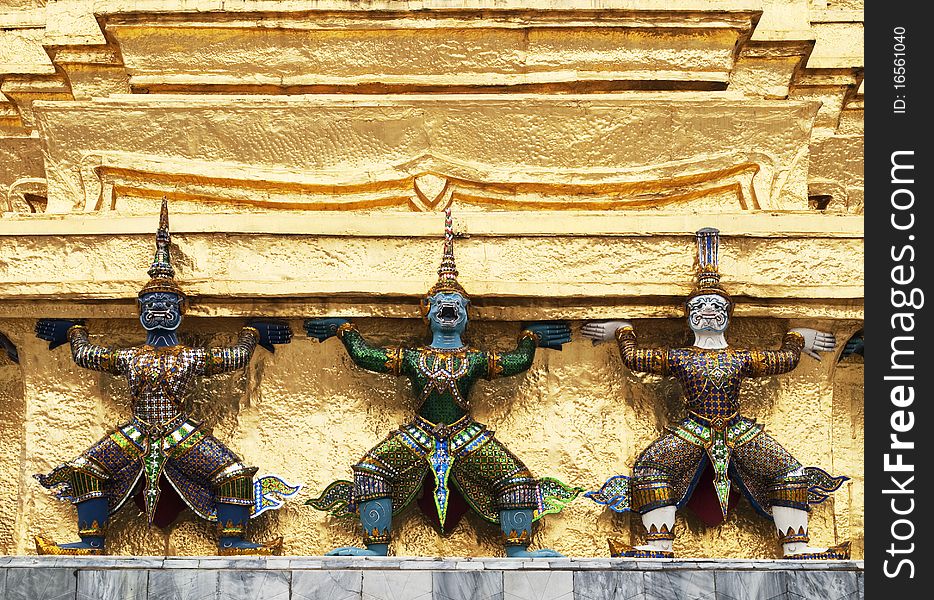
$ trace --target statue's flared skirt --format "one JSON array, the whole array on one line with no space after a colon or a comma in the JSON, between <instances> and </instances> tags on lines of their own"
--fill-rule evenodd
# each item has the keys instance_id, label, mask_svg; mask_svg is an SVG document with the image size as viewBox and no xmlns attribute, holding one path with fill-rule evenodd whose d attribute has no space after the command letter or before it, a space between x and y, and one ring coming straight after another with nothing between
<instances>
[{"instance_id":1,"label":"statue's flared skirt","mask_svg":"<svg viewBox=\"0 0 934 600\"><path fill-rule=\"evenodd\" d=\"M472 510L488 521L498 523L500 510L531 509L536 520L547 514L559 512L582 491L552 478L535 478L524 464L500 442L486 426L466 416L451 425L439 426L419 417L390 434L353 466L354 481L337 481L331 484L319 498L308 501L313 507L340 515L355 514L360 504L372 499L391 497L394 515L407 507L416 497L426 477L433 479L433 496L440 523L445 524L451 485L455 486Z\"/></svg>"},{"instance_id":2,"label":"statue's flared skirt","mask_svg":"<svg viewBox=\"0 0 934 600\"><path fill-rule=\"evenodd\" d=\"M191 510L201 518L216 521L215 503L219 501L254 506L252 479L257 469L243 464L238 456L210 434L203 431L199 423L182 416L158 434L148 431L142 423L134 420L115 429L75 459L57 467L48 474L35 476L42 485L57 492L58 497L77 503L92 497L107 497L111 514L120 509L142 482L145 507L151 521L158 505L161 479L167 481ZM236 497L218 497L218 489L223 483L239 477L246 477L250 481Z\"/></svg>"}]
</instances>

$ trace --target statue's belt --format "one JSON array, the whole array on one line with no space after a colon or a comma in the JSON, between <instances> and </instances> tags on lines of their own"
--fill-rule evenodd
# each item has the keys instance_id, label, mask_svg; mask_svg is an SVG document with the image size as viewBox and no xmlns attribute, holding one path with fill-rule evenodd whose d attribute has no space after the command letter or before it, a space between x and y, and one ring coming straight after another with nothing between
<instances>
[{"instance_id":1,"label":"statue's belt","mask_svg":"<svg viewBox=\"0 0 934 600\"><path fill-rule=\"evenodd\" d=\"M412 422L402 426L399 430L406 444L420 454L424 455L426 451L431 452L436 446L438 442L445 442L451 452L458 452L466 448L468 452L477 448L484 441L492 437L493 433L482 424L465 415L453 423L449 424L437 424L418 416Z\"/></svg>"},{"instance_id":2,"label":"statue's belt","mask_svg":"<svg viewBox=\"0 0 934 600\"><path fill-rule=\"evenodd\" d=\"M724 518L727 514L730 488L731 486L728 473L732 450L755 439L764 429L753 420L740 417L738 413L723 417L717 416L713 420L692 412L678 424L667 428L672 433L687 442L705 449L714 473L713 483Z\"/></svg>"},{"instance_id":3,"label":"statue's belt","mask_svg":"<svg viewBox=\"0 0 934 600\"><path fill-rule=\"evenodd\" d=\"M751 441L763 431L763 426L758 424L752 419L745 418L736 413L728 417L719 417L715 419L710 419L692 412L679 423L666 426L667 430L687 442L708 449L712 446L717 438L721 437L728 448L735 448L741 446Z\"/></svg>"}]
</instances>

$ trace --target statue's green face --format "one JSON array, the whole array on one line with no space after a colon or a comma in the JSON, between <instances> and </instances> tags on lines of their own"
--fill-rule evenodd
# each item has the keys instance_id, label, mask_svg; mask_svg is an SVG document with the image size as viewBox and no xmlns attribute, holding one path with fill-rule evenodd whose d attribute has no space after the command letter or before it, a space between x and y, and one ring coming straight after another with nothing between
<instances>
[{"instance_id":1,"label":"statue's green face","mask_svg":"<svg viewBox=\"0 0 934 600\"><path fill-rule=\"evenodd\" d=\"M168 292L153 292L144 295L139 299L140 313L140 322L147 331L159 330L174 331L179 327L182 319L181 303L182 299L176 294Z\"/></svg>"},{"instance_id":2,"label":"statue's green face","mask_svg":"<svg viewBox=\"0 0 934 600\"><path fill-rule=\"evenodd\" d=\"M455 292L441 292L429 297L430 308L427 317L432 331L463 334L468 320L467 311L469 300L459 293Z\"/></svg>"},{"instance_id":3,"label":"statue's green face","mask_svg":"<svg viewBox=\"0 0 934 600\"><path fill-rule=\"evenodd\" d=\"M687 304L688 320L689 327L696 332L722 332L727 329L729 322L729 312L730 302L722 296L715 294L704 294L693 297Z\"/></svg>"}]
</instances>

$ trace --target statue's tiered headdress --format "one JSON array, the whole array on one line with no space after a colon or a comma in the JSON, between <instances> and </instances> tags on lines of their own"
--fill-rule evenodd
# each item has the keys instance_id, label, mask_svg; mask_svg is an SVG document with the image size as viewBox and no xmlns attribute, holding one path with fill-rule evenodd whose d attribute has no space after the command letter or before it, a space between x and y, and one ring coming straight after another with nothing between
<instances>
[{"instance_id":1,"label":"statue's tiered headdress","mask_svg":"<svg viewBox=\"0 0 934 600\"><path fill-rule=\"evenodd\" d=\"M171 263L170 248L171 240L169 230L167 200L163 198L161 209L159 226L156 236L156 249L154 259L148 273L151 279L142 289L139 293L139 298L148 293L159 292L167 292L176 294L181 297L183 305L185 304L186 296L175 280L175 272Z\"/></svg>"},{"instance_id":2,"label":"statue's tiered headdress","mask_svg":"<svg viewBox=\"0 0 934 600\"><path fill-rule=\"evenodd\" d=\"M720 277L718 261L719 241L719 230L714 228L702 228L696 232L697 254L697 271L695 288L686 300L686 302L697 296L707 294L715 294L726 298L729 302L731 313L733 308L733 300L720 283Z\"/></svg>"},{"instance_id":3,"label":"statue's tiered headdress","mask_svg":"<svg viewBox=\"0 0 934 600\"><path fill-rule=\"evenodd\" d=\"M445 221L443 255L438 272L439 279L429 290L422 301L423 314L427 315L428 307L428 298L440 292L457 292L466 298L470 298L467 293L457 280L458 272L456 266L453 248L454 244L454 236L451 209L447 208L445 212Z\"/></svg>"}]
</instances>

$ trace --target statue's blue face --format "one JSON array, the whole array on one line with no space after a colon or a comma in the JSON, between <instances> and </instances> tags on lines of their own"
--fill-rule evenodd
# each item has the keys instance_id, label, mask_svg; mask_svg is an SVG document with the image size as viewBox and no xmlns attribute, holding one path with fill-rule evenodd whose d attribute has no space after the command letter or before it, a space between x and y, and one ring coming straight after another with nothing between
<instances>
[{"instance_id":1,"label":"statue's blue face","mask_svg":"<svg viewBox=\"0 0 934 600\"><path fill-rule=\"evenodd\" d=\"M432 331L462 334L466 328L468 319L466 310L470 301L458 292L440 292L428 298L430 307L427 317Z\"/></svg>"},{"instance_id":2,"label":"statue's blue face","mask_svg":"<svg viewBox=\"0 0 934 600\"><path fill-rule=\"evenodd\" d=\"M696 332L723 332L727 329L729 321L729 300L717 294L703 294L693 298L687 303L688 321L689 327Z\"/></svg>"},{"instance_id":3,"label":"statue's blue face","mask_svg":"<svg viewBox=\"0 0 934 600\"><path fill-rule=\"evenodd\" d=\"M168 292L154 292L143 295L139 300L140 308L140 321L143 327L148 331L159 329L173 331L178 328L182 320L181 303L181 298L176 294Z\"/></svg>"}]
</instances>

